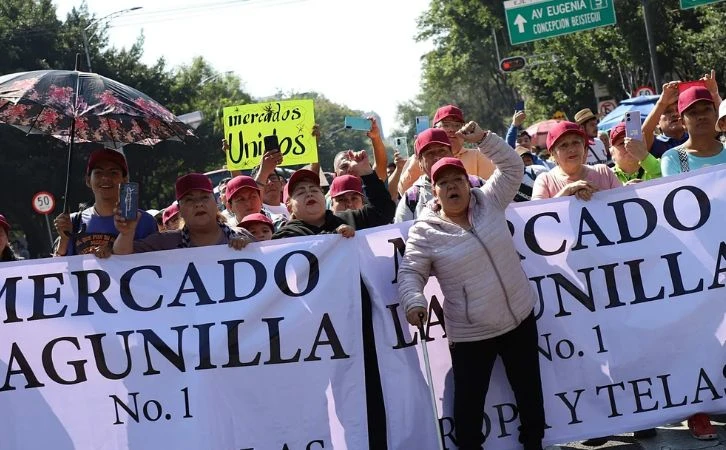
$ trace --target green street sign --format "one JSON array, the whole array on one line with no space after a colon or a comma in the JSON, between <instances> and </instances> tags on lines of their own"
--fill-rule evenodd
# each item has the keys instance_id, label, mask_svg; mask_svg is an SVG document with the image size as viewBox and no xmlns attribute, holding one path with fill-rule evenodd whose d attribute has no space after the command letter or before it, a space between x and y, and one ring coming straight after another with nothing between
<instances>
[{"instance_id":1,"label":"green street sign","mask_svg":"<svg viewBox=\"0 0 726 450\"><path fill-rule=\"evenodd\" d=\"M506 18L511 44L514 45L539 40L604 26L612 25L616 23L614 0L509 0L504 2Z\"/></svg>"},{"instance_id":2,"label":"green street sign","mask_svg":"<svg viewBox=\"0 0 726 450\"><path fill-rule=\"evenodd\" d=\"M694 8L700 6L715 3L723 0L680 0L680 7L681 9L685 9Z\"/></svg>"}]
</instances>

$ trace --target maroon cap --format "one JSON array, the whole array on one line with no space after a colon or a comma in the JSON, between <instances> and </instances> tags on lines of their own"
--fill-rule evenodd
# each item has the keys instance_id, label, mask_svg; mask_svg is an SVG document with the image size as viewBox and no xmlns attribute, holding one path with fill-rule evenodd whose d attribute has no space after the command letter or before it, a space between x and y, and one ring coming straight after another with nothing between
<instances>
[{"instance_id":1,"label":"maroon cap","mask_svg":"<svg viewBox=\"0 0 726 450\"><path fill-rule=\"evenodd\" d=\"M191 190L198 190L206 192L213 193L213 188L211 180L206 175L198 173L191 173L178 178L175 183L176 199L179 200Z\"/></svg>"},{"instance_id":2,"label":"maroon cap","mask_svg":"<svg viewBox=\"0 0 726 450\"><path fill-rule=\"evenodd\" d=\"M226 187L225 196L228 202L234 195L238 191L243 188L251 188L260 191L260 189L255 181L252 177L241 175L233 178L227 183Z\"/></svg>"},{"instance_id":3,"label":"maroon cap","mask_svg":"<svg viewBox=\"0 0 726 450\"><path fill-rule=\"evenodd\" d=\"M362 180L354 175L345 174L345 175L335 177L332 182L330 188L330 197L333 198L346 193L353 192L363 195L362 186Z\"/></svg>"},{"instance_id":4,"label":"maroon cap","mask_svg":"<svg viewBox=\"0 0 726 450\"><path fill-rule=\"evenodd\" d=\"M274 227L272 222L270 218L265 215L261 213L255 213L245 216L243 219L238 225L238 226L243 228L248 225L256 223L262 223L268 225L274 232Z\"/></svg>"},{"instance_id":5,"label":"maroon cap","mask_svg":"<svg viewBox=\"0 0 726 450\"><path fill-rule=\"evenodd\" d=\"M558 139L560 139L563 135L573 133L579 135L587 142L588 138L581 126L576 123L565 121L561 121L552 127L547 134L546 143L547 150L551 152Z\"/></svg>"},{"instance_id":6,"label":"maroon cap","mask_svg":"<svg viewBox=\"0 0 726 450\"><path fill-rule=\"evenodd\" d=\"M614 128L612 128L609 135L610 143L614 144L615 141L625 137L626 132L625 128L625 124L621 122L617 124Z\"/></svg>"},{"instance_id":7,"label":"maroon cap","mask_svg":"<svg viewBox=\"0 0 726 450\"><path fill-rule=\"evenodd\" d=\"M175 202L166 208L165 207L162 217L162 225L166 225L169 220L179 213L179 207L177 202Z\"/></svg>"},{"instance_id":8,"label":"maroon cap","mask_svg":"<svg viewBox=\"0 0 726 450\"><path fill-rule=\"evenodd\" d=\"M415 152L418 157L430 144L436 143L451 147L451 144L447 134L443 129L435 128L429 128L418 135L415 142Z\"/></svg>"},{"instance_id":9,"label":"maroon cap","mask_svg":"<svg viewBox=\"0 0 726 450\"><path fill-rule=\"evenodd\" d=\"M709 91L705 87L699 86L693 86L680 93L678 99L678 113L681 114L698 101L707 101L714 105L713 99Z\"/></svg>"},{"instance_id":10,"label":"maroon cap","mask_svg":"<svg viewBox=\"0 0 726 450\"><path fill-rule=\"evenodd\" d=\"M297 183L301 181L306 179L310 179L318 185L320 185L320 178L317 172L307 169L299 169L292 174L284 188L283 193L283 201L286 202L294 188Z\"/></svg>"},{"instance_id":11,"label":"maroon cap","mask_svg":"<svg viewBox=\"0 0 726 450\"><path fill-rule=\"evenodd\" d=\"M447 105L442 107L441 107L436 111L433 122L435 124L449 117L451 117L461 122L464 122L464 118L463 113L461 109L453 105Z\"/></svg>"},{"instance_id":12,"label":"maroon cap","mask_svg":"<svg viewBox=\"0 0 726 450\"><path fill-rule=\"evenodd\" d=\"M452 157L444 157L435 163L432 168L431 173L431 178L434 184L436 183L438 177L444 169L449 168L454 168L465 174L467 173L465 168L462 162L458 158Z\"/></svg>"},{"instance_id":13,"label":"maroon cap","mask_svg":"<svg viewBox=\"0 0 726 450\"><path fill-rule=\"evenodd\" d=\"M106 161L114 163L121 167L124 176L128 175L128 166L124 155L118 151L104 148L99 150L93 151L90 155L88 159L86 172L88 176L99 162Z\"/></svg>"},{"instance_id":14,"label":"maroon cap","mask_svg":"<svg viewBox=\"0 0 726 450\"><path fill-rule=\"evenodd\" d=\"M9 223L5 217L4 215L0 214L0 227L4 228L6 232L6 234L8 233L10 228L11 228Z\"/></svg>"}]
</instances>

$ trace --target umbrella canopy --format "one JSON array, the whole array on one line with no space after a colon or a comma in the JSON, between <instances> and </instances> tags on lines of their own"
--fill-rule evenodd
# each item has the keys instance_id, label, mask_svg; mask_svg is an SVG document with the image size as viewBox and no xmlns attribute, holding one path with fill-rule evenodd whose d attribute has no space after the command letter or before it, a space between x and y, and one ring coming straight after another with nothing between
<instances>
[{"instance_id":1,"label":"umbrella canopy","mask_svg":"<svg viewBox=\"0 0 726 450\"><path fill-rule=\"evenodd\" d=\"M127 144L153 145L166 139L183 140L193 132L174 115L154 100L135 89L97 74L75 71L43 70L11 74L0 77L0 122L14 126L30 134L52 135L65 141L99 143L110 148L118 149Z\"/></svg>"},{"instance_id":2,"label":"umbrella canopy","mask_svg":"<svg viewBox=\"0 0 726 450\"><path fill-rule=\"evenodd\" d=\"M168 110L146 95L135 89L97 74L77 71L42 70L11 74L0 77L0 122L19 128L29 134L51 135L68 143L68 158L64 199L64 211L67 211L73 148L74 142L94 142L117 150L128 144L138 144L151 146L163 140L184 140L195 135L190 129ZM78 67L79 54L75 65Z\"/></svg>"},{"instance_id":3,"label":"umbrella canopy","mask_svg":"<svg viewBox=\"0 0 726 450\"><path fill-rule=\"evenodd\" d=\"M545 148L546 146L546 138L549 131L553 126L560 122L560 120L550 119L538 122L530 126L526 129L527 133L531 136L532 144L538 147Z\"/></svg>"},{"instance_id":4,"label":"umbrella canopy","mask_svg":"<svg viewBox=\"0 0 726 450\"><path fill-rule=\"evenodd\" d=\"M640 111L641 123L642 124L647 116L655 106L655 104L660 97L659 95L651 95L649 96L639 96L624 100L620 103L621 104L600 120L597 128L601 131L608 131L622 121L625 113L631 111Z\"/></svg>"}]
</instances>

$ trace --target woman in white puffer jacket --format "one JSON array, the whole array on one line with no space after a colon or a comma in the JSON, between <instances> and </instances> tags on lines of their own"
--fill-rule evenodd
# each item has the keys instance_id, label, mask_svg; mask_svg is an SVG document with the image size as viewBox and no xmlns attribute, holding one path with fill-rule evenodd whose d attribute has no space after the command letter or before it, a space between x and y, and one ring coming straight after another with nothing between
<instances>
[{"instance_id":1,"label":"woman in white puffer jacket","mask_svg":"<svg viewBox=\"0 0 726 450\"><path fill-rule=\"evenodd\" d=\"M541 450L545 424L537 342L538 335L533 310L535 299L534 293L523 270L506 222L505 209L517 193L524 169L522 160L513 149L495 134L482 130L475 122L469 122L458 132L466 141L478 144L478 150L493 161L497 169L481 188L471 189L464 166L455 158L443 158L433 166L431 176L434 189L434 200L410 229L403 261L398 274L399 292L409 323L416 326L426 320L427 302L422 291L430 275L436 276L445 298L443 306L446 332L449 341L454 379L454 417L457 442L460 450L481 449L485 438L482 432L484 405L493 366L497 356L501 357L518 406L521 425L519 439L525 450Z\"/></svg>"}]
</instances>

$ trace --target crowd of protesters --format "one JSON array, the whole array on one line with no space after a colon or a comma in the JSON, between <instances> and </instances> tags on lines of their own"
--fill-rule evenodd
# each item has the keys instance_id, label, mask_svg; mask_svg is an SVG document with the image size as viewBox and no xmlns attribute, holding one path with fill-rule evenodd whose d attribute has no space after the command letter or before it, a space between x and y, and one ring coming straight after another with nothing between
<instances>
[{"instance_id":1,"label":"crowd of protesters","mask_svg":"<svg viewBox=\"0 0 726 450\"><path fill-rule=\"evenodd\" d=\"M125 219L118 210L120 184L128 180L128 165L122 153L107 149L93 150L87 161L85 180L95 201L81 212L56 216L56 257L91 253L102 258L134 253L225 244L239 251L252 242L297 236L339 234L348 239L361 229L414 220L399 273L399 292L409 323L420 326L426 319L427 303L422 290L430 274L437 276L445 297L444 312L452 359L455 391L454 412L459 449L482 449L483 406L495 358L501 356L517 401L521 423L520 441L525 449L542 449L545 423L537 348L537 328L533 313L535 297L521 265L508 230L504 213L509 203L569 196L588 202L598 192L726 162L726 151L716 134L726 130L726 102L722 105L713 71L702 78L703 83L679 92L678 81L664 84L663 93L642 125L642 140L627 136L623 122L602 135L598 133L598 118L589 108L580 108L572 122L563 119L548 131L545 148L537 148L523 127L527 113L517 110L504 139L466 119L463 111L454 105L444 105L436 111L432 127L416 136L413 156L407 159L397 153L390 162L375 119L368 134L374 151L372 161L365 151L341 150L333 160L335 176L327 193L321 185L320 165L316 164L295 171L288 177L278 166L283 162L280 152L268 152L250 176L232 173L215 187L204 174L188 173L176 179L174 202L163 210L139 211L134 219ZM687 420L694 438L711 440L718 436L707 415L697 414ZM10 222L0 214L0 260L14 261L22 258L9 246ZM636 439L654 436L655 429L636 431ZM586 440L587 445L602 445L608 438ZM312 133L319 138L317 126Z\"/></svg>"}]
</instances>

